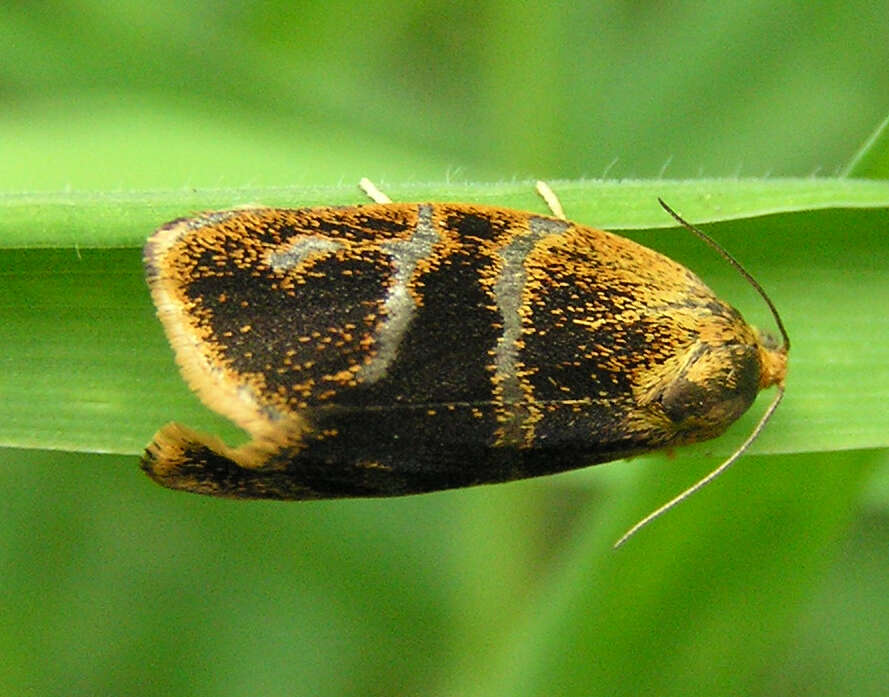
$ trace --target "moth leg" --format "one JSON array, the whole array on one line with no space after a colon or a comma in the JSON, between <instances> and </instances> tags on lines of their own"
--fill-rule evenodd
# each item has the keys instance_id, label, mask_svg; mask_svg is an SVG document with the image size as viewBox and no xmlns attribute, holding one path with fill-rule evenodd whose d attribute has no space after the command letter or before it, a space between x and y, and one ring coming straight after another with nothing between
<instances>
[{"instance_id":1,"label":"moth leg","mask_svg":"<svg viewBox=\"0 0 889 697\"><path fill-rule=\"evenodd\" d=\"M247 203L240 204L232 207L231 210L241 211L262 210L269 207L260 203L254 202L249 202Z\"/></svg>"},{"instance_id":2,"label":"moth leg","mask_svg":"<svg viewBox=\"0 0 889 697\"><path fill-rule=\"evenodd\" d=\"M539 180L536 183L536 190L547 205L554 216L562 220L567 220L560 201L555 193L546 182Z\"/></svg>"},{"instance_id":3,"label":"moth leg","mask_svg":"<svg viewBox=\"0 0 889 697\"><path fill-rule=\"evenodd\" d=\"M360 180L359 185L362 190L367 194L370 199L377 203L392 203L392 200L388 196L378 189L372 181L365 177Z\"/></svg>"},{"instance_id":4,"label":"moth leg","mask_svg":"<svg viewBox=\"0 0 889 697\"><path fill-rule=\"evenodd\" d=\"M278 466L268 465L281 446L254 441L239 448L231 448L215 437L200 433L176 423L170 423L163 427L154 437L141 459L141 467L152 480L167 488L220 497L232 498L304 500L319 498L312 490L298 483Z\"/></svg>"}]
</instances>

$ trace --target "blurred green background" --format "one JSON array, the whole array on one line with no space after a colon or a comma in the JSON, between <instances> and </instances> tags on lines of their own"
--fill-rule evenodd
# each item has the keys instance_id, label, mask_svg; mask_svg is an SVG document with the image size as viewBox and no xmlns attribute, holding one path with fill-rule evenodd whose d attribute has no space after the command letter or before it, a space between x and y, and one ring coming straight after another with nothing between
<instances>
[{"instance_id":1,"label":"blurred green background","mask_svg":"<svg viewBox=\"0 0 889 697\"><path fill-rule=\"evenodd\" d=\"M143 286L136 242L149 234L115 207L124 240L47 249L46 238L66 239L64 191L109 207L114 195L176 199L185 192L219 189L235 205L270 187L293 187L295 203L328 190L348 198L361 175L392 184L599 178L759 177L837 176L889 111L889 5L863 0L840 2L348 3L11 2L0 8L0 193L0 214L10 220L17 192L48 192L55 228L35 203L24 226L0 246L0 397L5 405L0 467L0 694L41 695L789 695L885 695L889 643L889 473L886 454L887 230L887 210L807 212L723 223L711 229L772 290L796 340L788 398L760 443L731 473L614 554L608 546L631 522L708 470L742 438L755 413L715 444L539 480L396 500L283 504L218 501L168 492L152 484L137 470L137 450L167 418L208 427L235 441L238 432L201 408L180 380ZM647 234L645 243L664 244L759 322L770 322L754 296L696 241ZM54 403L62 368L83 381L70 405ZM31 233L42 249L18 249Z\"/></svg>"}]
</instances>

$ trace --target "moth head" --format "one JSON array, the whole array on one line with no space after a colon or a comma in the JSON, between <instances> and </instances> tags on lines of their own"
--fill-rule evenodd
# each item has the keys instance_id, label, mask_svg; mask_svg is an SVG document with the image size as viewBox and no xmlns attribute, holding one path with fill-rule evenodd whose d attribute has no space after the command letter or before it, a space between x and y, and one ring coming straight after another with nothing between
<instances>
[{"instance_id":1,"label":"moth head","mask_svg":"<svg viewBox=\"0 0 889 697\"><path fill-rule=\"evenodd\" d=\"M720 433L751 404L758 390L774 385L778 387L775 397L747 438L729 457L710 473L635 524L616 541L614 548L619 547L637 532L725 472L752 444L776 410L783 398L790 341L789 336L775 305L761 286L730 254L704 232L686 221L660 198L662 206L674 219L713 248L739 271L764 300L770 310L782 337L781 346L768 334L753 329L754 341L699 342L697 349L659 396L664 413L677 424L677 442L687 442L707 438ZM716 378L720 375L730 379L721 386Z\"/></svg>"},{"instance_id":2,"label":"moth head","mask_svg":"<svg viewBox=\"0 0 889 697\"><path fill-rule=\"evenodd\" d=\"M759 389L764 389L776 385L783 389L787 370L787 362L788 346L787 342L781 343L770 333L756 328L758 356L760 364L760 372Z\"/></svg>"}]
</instances>

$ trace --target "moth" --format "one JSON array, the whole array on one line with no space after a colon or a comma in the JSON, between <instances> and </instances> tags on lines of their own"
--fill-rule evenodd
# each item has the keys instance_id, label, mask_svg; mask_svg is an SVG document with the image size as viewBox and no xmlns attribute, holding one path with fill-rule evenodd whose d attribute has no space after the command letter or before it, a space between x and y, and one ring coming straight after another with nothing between
<instances>
[{"instance_id":1,"label":"moth","mask_svg":"<svg viewBox=\"0 0 889 697\"><path fill-rule=\"evenodd\" d=\"M173 422L162 427L148 446L140 464L150 477L166 487L213 496L294 500L408 495L551 474L717 437L748 408L760 390L777 385L778 395L747 443L700 486L731 464L761 429L783 395L789 340L777 310L756 282L742 270L769 304L783 336L782 346L751 326L686 267L628 239L567 220L554 193L543 183L537 184L553 215L460 203L393 203L366 179L361 184L375 202L356 206L291 209L251 208L206 213L166 223L146 242L144 257L149 289L183 375L202 401L250 433L251 441L237 448ZM701 234L663 204L678 222Z\"/></svg>"}]
</instances>

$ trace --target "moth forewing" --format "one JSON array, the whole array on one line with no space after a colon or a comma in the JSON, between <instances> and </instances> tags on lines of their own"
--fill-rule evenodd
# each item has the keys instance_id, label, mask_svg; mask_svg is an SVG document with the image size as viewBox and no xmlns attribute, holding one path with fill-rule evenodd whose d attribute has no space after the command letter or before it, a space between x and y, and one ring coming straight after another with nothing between
<instances>
[{"instance_id":1,"label":"moth forewing","mask_svg":"<svg viewBox=\"0 0 889 697\"><path fill-rule=\"evenodd\" d=\"M240 449L173 423L160 430L142 458L143 469L164 486L220 497L297 499L407 495L549 474L716 436L750 406L758 390L784 381L787 343L774 349L685 267L632 241L567 220L550 189L553 216L461 203L392 203L370 183L361 183L377 202L359 206L292 209L254 208L208 213L171 222L158 230L144 248L148 283L184 378L206 404L229 417L253 437Z\"/></svg>"}]
</instances>

